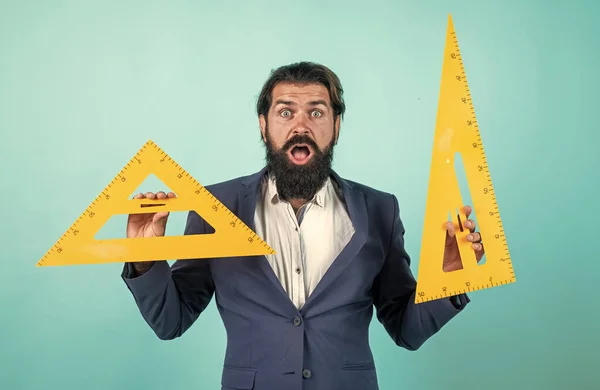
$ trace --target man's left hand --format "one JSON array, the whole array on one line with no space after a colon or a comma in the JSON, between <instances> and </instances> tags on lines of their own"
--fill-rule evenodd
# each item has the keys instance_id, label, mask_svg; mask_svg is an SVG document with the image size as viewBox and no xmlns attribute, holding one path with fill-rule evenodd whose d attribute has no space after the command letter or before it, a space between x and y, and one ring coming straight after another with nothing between
<instances>
[{"instance_id":1,"label":"man's left hand","mask_svg":"<svg viewBox=\"0 0 600 390\"><path fill-rule=\"evenodd\" d=\"M455 233L455 228L453 222L446 222L446 235L444 256L443 263L443 270L446 272L462 269L463 267L458 247L458 244ZM468 218L472 211L471 207L467 205L463 209L467 219L462 225L470 230L470 234L466 236L467 240L472 243L472 247L475 252L477 263L481 260L485 252L483 246L480 233L475 231L475 222Z\"/></svg>"}]
</instances>

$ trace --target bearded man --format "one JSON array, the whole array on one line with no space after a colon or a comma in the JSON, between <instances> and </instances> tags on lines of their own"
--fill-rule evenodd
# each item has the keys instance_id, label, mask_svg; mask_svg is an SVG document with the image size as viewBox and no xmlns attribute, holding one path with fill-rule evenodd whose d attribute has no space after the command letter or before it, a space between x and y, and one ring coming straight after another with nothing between
<instances>
[{"instance_id":1,"label":"bearded man","mask_svg":"<svg viewBox=\"0 0 600 390\"><path fill-rule=\"evenodd\" d=\"M332 169L333 151L339 138L341 121L345 111L342 86L336 74L323 65L302 61L273 70L258 98L257 109L262 141L266 148L266 165L260 172L205 187L275 250L275 255L176 261L171 267L166 261L126 263L121 276L132 294L143 318L160 339L169 340L182 336L205 310L213 296L227 333L227 345L221 379L222 389L291 390L378 390L377 375L368 335L373 312L396 345L414 352L464 308L470 300L463 294L419 304L414 303L416 282L410 270L410 258L405 249L403 236L405 229L401 220L396 196L341 177ZM128 216L127 237L151 237L165 235L168 212ZM453 227L448 224L444 268L449 271L462 268ZM211 229L197 213L189 212L184 234L204 234ZM468 237L479 260L483 254L483 247L473 221L469 219L463 224L473 232ZM169 199L177 195L160 191L156 193L137 194L136 198Z\"/></svg>"}]
</instances>

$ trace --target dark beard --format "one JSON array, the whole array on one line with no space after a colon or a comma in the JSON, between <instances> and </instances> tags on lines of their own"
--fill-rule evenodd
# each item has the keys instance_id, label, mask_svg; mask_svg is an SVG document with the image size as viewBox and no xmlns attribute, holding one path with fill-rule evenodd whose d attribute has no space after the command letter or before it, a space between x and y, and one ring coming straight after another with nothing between
<instances>
[{"instance_id":1,"label":"dark beard","mask_svg":"<svg viewBox=\"0 0 600 390\"><path fill-rule=\"evenodd\" d=\"M300 199L309 200L313 198L316 193L325 183L331 172L331 167L333 159L334 136L331 142L322 152L314 141L308 136L297 135L288 140L279 151L275 149L269 137L267 129L266 134L267 139L266 148L266 161L268 171L273 174L276 180L276 184L279 195L285 199ZM307 164L301 165L295 165L290 161L287 153L293 145L303 143L311 146L312 150L312 155L310 160Z\"/></svg>"}]
</instances>

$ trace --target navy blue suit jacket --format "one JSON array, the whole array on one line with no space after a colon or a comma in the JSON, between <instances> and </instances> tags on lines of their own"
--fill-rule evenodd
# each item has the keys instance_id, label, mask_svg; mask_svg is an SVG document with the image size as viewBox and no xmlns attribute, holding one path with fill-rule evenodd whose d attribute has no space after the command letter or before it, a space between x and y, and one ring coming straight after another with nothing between
<instances>
[{"instance_id":1,"label":"navy blue suit jacket","mask_svg":"<svg viewBox=\"0 0 600 390\"><path fill-rule=\"evenodd\" d=\"M378 390L376 370L367 332L375 308L378 319L396 344L409 350L416 350L464 308L469 300L465 295L458 296L456 300L442 299L416 305L414 299L416 282L410 269L410 259L404 247L404 227L400 219L398 202L395 196L341 178L334 172L332 176L341 186L356 233L328 270L301 310L297 310L285 292L264 256L175 261L171 268L166 261L156 262L148 272L138 277L133 277L130 264L125 265L122 277L131 292L144 319L160 339L167 340L182 336L208 305L213 295L227 333L227 345L222 375L222 389L269 390ZM265 173L265 168L258 173L205 187L251 228L261 179ZM184 234L205 233L207 225L197 213L190 212Z\"/></svg>"}]
</instances>

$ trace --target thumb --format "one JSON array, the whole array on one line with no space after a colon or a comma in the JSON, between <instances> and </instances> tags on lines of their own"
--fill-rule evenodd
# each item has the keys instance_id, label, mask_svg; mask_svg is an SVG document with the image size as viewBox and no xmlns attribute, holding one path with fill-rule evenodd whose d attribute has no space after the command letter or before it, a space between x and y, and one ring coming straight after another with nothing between
<instances>
[{"instance_id":1,"label":"thumb","mask_svg":"<svg viewBox=\"0 0 600 390\"><path fill-rule=\"evenodd\" d=\"M153 217L152 222L158 230L164 232L166 227L167 221L169 214L169 212L156 212Z\"/></svg>"},{"instance_id":2,"label":"thumb","mask_svg":"<svg viewBox=\"0 0 600 390\"><path fill-rule=\"evenodd\" d=\"M152 219L150 223L150 229L153 235L157 237L164 236L166 232L166 224L168 212L159 212L152 215Z\"/></svg>"},{"instance_id":3,"label":"thumb","mask_svg":"<svg viewBox=\"0 0 600 390\"><path fill-rule=\"evenodd\" d=\"M448 246L454 243L455 239L455 228L453 223L449 221L445 223L446 233L446 246Z\"/></svg>"}]
</instances>

